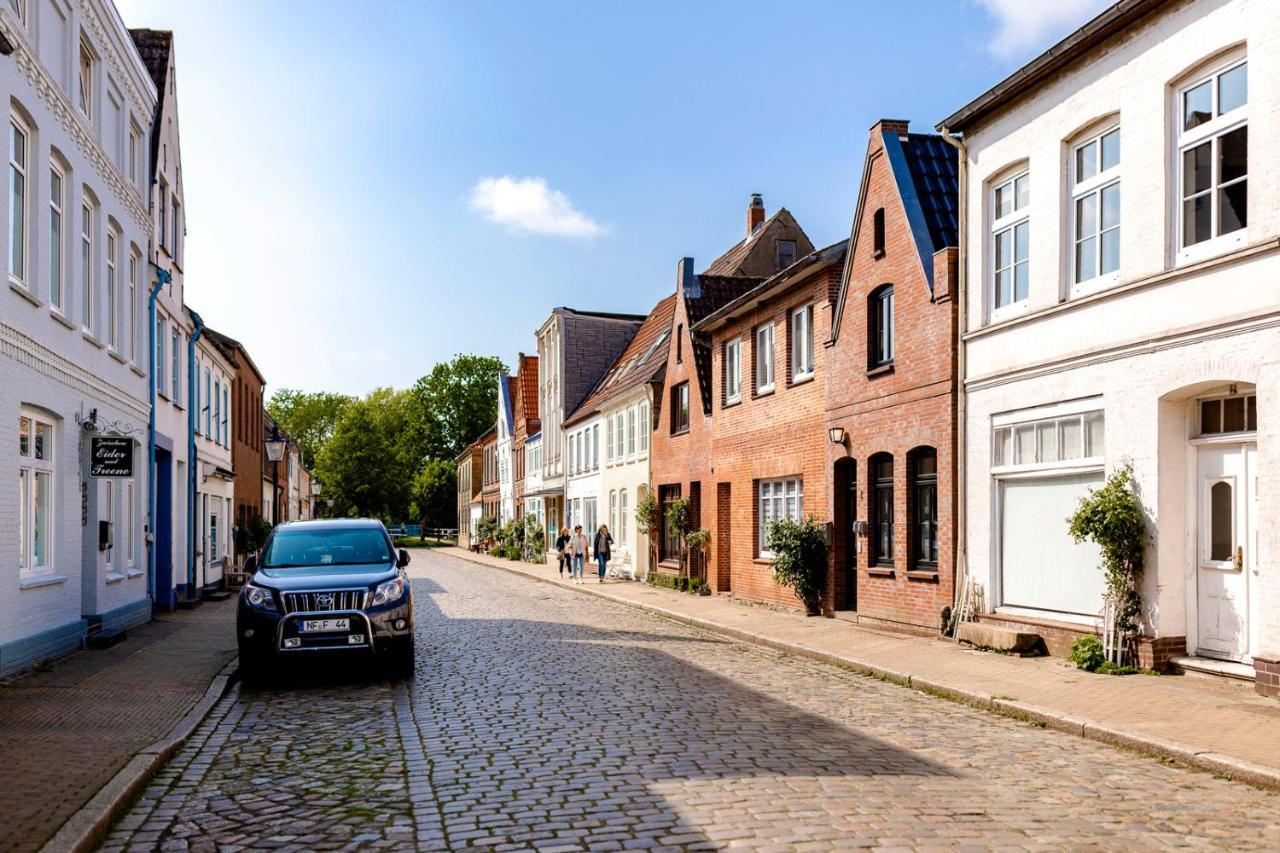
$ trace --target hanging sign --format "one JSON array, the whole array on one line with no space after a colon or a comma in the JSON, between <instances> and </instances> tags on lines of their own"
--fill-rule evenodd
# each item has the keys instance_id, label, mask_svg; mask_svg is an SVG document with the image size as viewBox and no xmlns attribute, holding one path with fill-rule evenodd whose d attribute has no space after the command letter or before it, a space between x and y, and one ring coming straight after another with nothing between
<instances>
[{"instance_id":1,"label":"hanging sign","mask_svg":"<svg viewBox=\"0 0 1280 853\"><path fill-rule=\"evenodd\" d=\"M130 478L134 476L134 467L133 440L127 437L107 436L93 436L91 440L91 476L106 478Z\"/></svg>"}]
</instances>

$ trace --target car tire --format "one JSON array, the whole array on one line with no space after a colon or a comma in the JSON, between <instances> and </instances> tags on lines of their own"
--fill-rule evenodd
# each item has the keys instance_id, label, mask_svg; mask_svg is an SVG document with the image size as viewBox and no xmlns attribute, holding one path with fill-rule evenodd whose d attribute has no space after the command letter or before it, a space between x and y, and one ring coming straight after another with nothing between
<instances>
[{"instance_id":1,"label":"car tire","mask_svg":"<svg viewBox=\"0 0 1280 853\"><path fill-rule=\"evenodd\" d=\"M392 653L391 663L394 676L399 679L409 680L413 678L415 667L415 644L412 637L397 644Z\"/></svg>"},{"instance_id":2,"label":"car tire","mask_svg":"<svg viewBox=\"0 0 1280 853\"><path fill-rule=\"evenodd\" d=\"M241 649L239 656L239 670L241 683L246 687L255 688L262 686L266 679L267 673L266 662L259 653Z\"/></svg>"}]
</instances>

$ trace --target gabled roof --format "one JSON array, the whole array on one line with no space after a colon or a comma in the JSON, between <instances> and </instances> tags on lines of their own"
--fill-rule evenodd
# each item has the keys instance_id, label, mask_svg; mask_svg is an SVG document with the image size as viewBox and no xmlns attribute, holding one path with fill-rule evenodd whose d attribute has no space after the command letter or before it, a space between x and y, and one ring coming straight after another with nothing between
<instances>
[{"instance_id":1,"label":"gabled roof","mask_svg":"<svg viewBox=\"0 0 1280 853\"><path fill-rule=\"evenodd\" d=\"M519 387L516 398L519 402L519 410L528 430L530 425L537 425L539 421L538 400L538 357L534 355L523 355L517 372Z\"/></svg>"},{"instance_id":2,"label":"gabled roof","mask_svg":"<svg viewBox=\"0 0 1280 853\"><path fill-rule=\"evenodd\" d=\"M499 422L505 425L506 436L513 436L514 432L513 398L517 388L517 378L506 374L505 369L498 374L498 388L499 392L498 409Z\"/></svg>"},{"instance_id":3,"label":"gabled roof","mask_svg":"<svg viewBox=\"0 0 1280 853\"><path fill-rule=\"evenodd\" d=\"M884 153L908 222L917 256L931 295L934 290L934 253L958 245L958 152L939 135L906 133L906 122L882 120L872 130L879 128ZM860 187L849 244L854 249L847 253L831 330L831 341L838 338L858 237L863 226L871 162L869 146Z\"/></svg>"},{"instance_id":4,"label":"gabled roof","mask_svg":"<svg viewBox=\"0 0 1280 853\"><path fill-rule=\"evenodd\" d=\"M676 296L672 293L656 304L630 342L585 400L565 422L563 426L569 426L599 412L607 402L648 382L655 381L665 373Z\"/></svg>"},{"instance_id":5,"label":"gabled roof","mask_svg":"<svg viewBox=\"0 0 1280 853\"><path fill-rule=\"evenodd\" d=\"M790 266L765 280L750 280L758 283L694 323L693 328L697 331L709 331L734 317L743 310L753 308L760 300L769 298L777 292L823 268L842 264L849 241L845 239L803 257Z\"/></svg>"},{"instance_id":6,"label":"gabled roof","mask_svg":"<svg viewBox=\"0 0 1280 853\"><path fill-rule=\"evenodd\" d=\"M709 265L702 275L734 277L738 276L767 277L777 271L777 260L773 240L796 240L797 257L812 252L814 248L808 237L790 212L785 208L781 208L764 222L756 231L736 244Z\"/></svg>"},{"instance_id":7,"label":"gabled roof","mask_svg":"<svg viewBox=\"0 0 1280 853\"><path fill-rule=\"evenodd\" d=\"M173 44L173 32L168 30L132 29L129 31L138 53L155 85L157 91L156 114L151 117L150 162L150 173L153 178L157 168L160 137L163 129L160 118L165 99L167 78Z\"/></svg>"},{"instance_id":8,"label":"gabled roof","mask_svg":"<svg viewBox=\"0 0 1280 853\"><path fill-rule=\"evenodd\" d=\"M238 341L205 325L203 334L214 341L216 345L226 353L237 353L243 360L258 379L261 384L266 385L267 381L252 359L244 345ZM239 359L231 359L239 366Z\"/></svg>"},{"instance_id":9,"label":"gabled roof","mask_svg":"<svg viewBox=\"0 0 1280 853\"><path fill-rule=\"evenodd\" d=\"M957 132L965 131L984 117L1018 98L1027 96L1045 81L1054 79L1060 71L1112 37L1132 25L1141 18L1166 4L1169 0L1120 0L981 95L936 125L936 129Z\"/></svg>"}]
</instances>

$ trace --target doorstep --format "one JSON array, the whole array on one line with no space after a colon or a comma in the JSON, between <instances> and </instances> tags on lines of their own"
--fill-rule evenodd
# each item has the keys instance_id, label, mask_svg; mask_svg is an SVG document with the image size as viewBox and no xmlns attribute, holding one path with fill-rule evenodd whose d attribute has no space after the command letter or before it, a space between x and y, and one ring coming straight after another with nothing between
<instances>
[{"instance_id":1,"label":"doorstep","mask_svg":"<svg viewBox=\"0 0 1280 853\"><path fill-rule=\"evenodd\" d=\"M1172 657L1169 662L1171 668L1174 672L1188 676L1237 681L1253 685L1255 678L1255 670L1253 666L1234 661L1230 661L1198 656Z\"/></svg>"}]
</instances>

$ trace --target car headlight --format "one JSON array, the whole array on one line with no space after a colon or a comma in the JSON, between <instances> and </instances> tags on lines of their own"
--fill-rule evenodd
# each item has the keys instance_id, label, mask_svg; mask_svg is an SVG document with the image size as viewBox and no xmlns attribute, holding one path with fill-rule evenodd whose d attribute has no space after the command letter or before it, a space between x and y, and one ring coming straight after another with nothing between
<instances>
[{"instance_id":1,"label":"car headlight","mask_svg":"<svg viewBox=\"0 0 1280 853\"><path fill-rule=\"evenodd\" d=\"M396 578L379 584L374 591L371 606L377 606L397 601L405 594L407 583L403 578Z\"/></svg>"},{"instance_id":2,"label":"car headlight","mask_svg":"<svg viewBox=\"0 0 1280 853\"><path fill-rule=\"evenodd\" d=\"M260 609L275 609L275 603L271 590L250 583L245 585L245 597L249 604Z\"/></svg>"}]
</instances>

